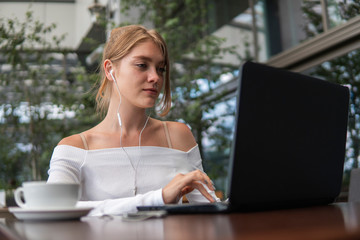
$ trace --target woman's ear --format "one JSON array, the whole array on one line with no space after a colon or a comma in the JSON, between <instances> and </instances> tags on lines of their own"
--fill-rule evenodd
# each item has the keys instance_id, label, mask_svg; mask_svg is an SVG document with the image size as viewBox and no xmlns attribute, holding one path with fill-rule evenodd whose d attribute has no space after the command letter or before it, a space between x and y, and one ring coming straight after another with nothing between
<instances>
[{"instance_id":1,"label":"woman's ear","mask_svg":"<svg viewBox=\"0 0 360 240\"><path fill-rule=\"evenodd\" d=\"M106 59L103 64L104 71L106 76L108 80L113 81L113 79L110 73L110 71L113 71L113 67L112 62L108 59ZM114 74L114 73L115 72L111 73Z\"/></svg>"}]
</instances>

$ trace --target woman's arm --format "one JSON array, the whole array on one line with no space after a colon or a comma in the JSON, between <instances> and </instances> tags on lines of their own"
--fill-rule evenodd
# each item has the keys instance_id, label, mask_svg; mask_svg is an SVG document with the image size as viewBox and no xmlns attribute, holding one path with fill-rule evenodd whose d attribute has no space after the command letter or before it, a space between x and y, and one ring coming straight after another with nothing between
<instances>
[{"instance_id":1,"label":"woman's arm","mask_svg":"<svg viewBox=\"0 0 360 240\"><path fill-rule=\"evenodd\" d=\"M186 174L177 174L163 189L162 196L165 203L178 203L181 197L197 189L209 202L214 202L215 200L205 187L205 186L212 191L214 191L214 188L210 179L205 173L199 170L196 170Z\"/></svg>"},{"instance_id":2,"label":"woman's arm","mask_svg":"<svg viewBox=\"0 0 360 240\"><path fill-rule=\"evenodd\" d=\"M91 207L95 208L89 213L89 216L118 215L126 213L132 213L137 212L137 206L164 205L162 194L162 188L157 190L148 192L144 194L139 194L133 197L113 199L104 200L100 201L79 201L76 207Z\"/></svg>"},{"instance_id":3,"label":"woman's arm","mask_svg":"<svg viewBox=\"0 0 360 240\"><path fill-rule=\"evenodd\" d=\"M176 203L183 196L188 194L190 202L202 202L211 201L209 202L219 201L214 192L214 187L210 179L203 170L200 152L198 151L191 151L188 156L188 161L192 166L193 172L185 174L177 174L174 178L163 190L163 198L165 203ZM173 148L186 152L193 148L197 145L196 141L189 127L183 123L175 122L167 122L168 127Z\"/></svg>"}]
</instances>

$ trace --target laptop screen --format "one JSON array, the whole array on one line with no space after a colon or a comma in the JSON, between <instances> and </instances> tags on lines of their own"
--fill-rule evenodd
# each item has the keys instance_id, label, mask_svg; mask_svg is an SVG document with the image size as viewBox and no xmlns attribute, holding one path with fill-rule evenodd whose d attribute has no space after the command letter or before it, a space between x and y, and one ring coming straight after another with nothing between
<instances>
[{"instance_id":1,"label":"laptop screen","mask_svg":"<svg viewBox=\"0 0 360 240\"><path fill-rule=\"evenodd\" d=\"M240 208L285 207L289 206L321 204L332 202L340 192L342 180L347 128L349 93L347 88L330 82L299 74L247 61L242 67L238 89L237 103L236 124L230 162L228 192L231 205Z\"/></svg>"}]
</instances>

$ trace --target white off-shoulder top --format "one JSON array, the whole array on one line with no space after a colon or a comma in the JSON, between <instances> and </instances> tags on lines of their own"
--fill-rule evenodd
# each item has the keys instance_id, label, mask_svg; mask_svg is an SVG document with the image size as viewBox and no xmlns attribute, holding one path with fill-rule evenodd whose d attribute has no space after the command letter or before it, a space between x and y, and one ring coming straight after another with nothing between
<instances>
[{"instance_id":1,"label":"white off-shoulder top","mask_svg":"<svg viewBox=\"0 0 360 240\"><path fill-rule=\"evenodd\" d=\"M48 183L64 182L73 183L79 183L81 187L81 196L78 207L95 207L89 214L97 216L108 214L120 214L130 212L136 212L136 207L142 205L160 205L164 204L162 197L162 188L178 173L186 173L198 169L203 170L201 156L197 145L186 152L170 148L150 146L115 148L88 150L66 145L57 145L54 150L50 163ZM196 189L186 196L189 202L209 202L206 198L202 196L200 192ZM134 195L134 179L136 176L136 195ZM209 190L209 192L218 202L214 192ZM133 168L130 162L132 160Z\"/></svg>"}]
</instances>

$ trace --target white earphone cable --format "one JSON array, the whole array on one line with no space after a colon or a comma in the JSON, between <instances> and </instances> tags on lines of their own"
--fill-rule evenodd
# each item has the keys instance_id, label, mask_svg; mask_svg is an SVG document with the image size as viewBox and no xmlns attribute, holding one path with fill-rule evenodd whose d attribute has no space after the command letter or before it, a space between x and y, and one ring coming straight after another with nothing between
<instances>
[{"instance_id":1,"label":"white earphone cable","mask_svg":"<svg viewBox=\"0 0 360 240\"><path fill-rule=\"evenodd\" d=\"M150 117L150 115L149 114L142 129L139 134L139 146L138 144L139 152L139 157L137 162L136 167L134 165L130 157L124 148L122 144L122 123L120 113L120 108L122 101L122 99L120 91L116 81L112 73L112 69L110 72L110 74L112 77L118 93L120 98L119 103L117 110L117 115L118 121L120 128L120 146L126 155L129 161L131 166L134 171L134 187L133 191L135 196L137 192L137 183L136 179L137 173L137 169L139 165L141 158L141 137L143 132L146 127Z\"/></svg>"}]
</instances>

